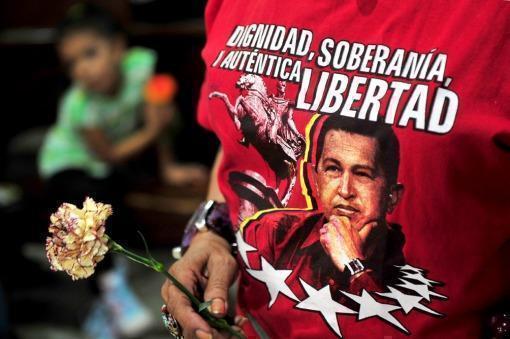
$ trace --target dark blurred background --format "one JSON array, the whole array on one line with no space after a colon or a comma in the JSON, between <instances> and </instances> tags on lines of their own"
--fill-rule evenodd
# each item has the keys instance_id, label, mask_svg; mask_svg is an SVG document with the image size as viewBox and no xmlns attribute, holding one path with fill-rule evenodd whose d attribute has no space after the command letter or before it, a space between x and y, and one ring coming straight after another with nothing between
<instances>
[{"instance_id":1,"label":"dark blurred background","mask_svg":"<svg viewBox=\"0 0 510 339\"><path fill-rule=\"evenodd\" d=\"M0 308L0 318L6 319L12 338L82 338L79 326L91 300L82 282L74 283L62 274L49 272L43 246L47 231L49 211L43 192L43 184L37 173L36 160L38 151L48 127L55 123L58 101L70 82L59 62L54 43L54 28L73 1L4 0L0 2L1 110L2 120L0 124L0 203L2 235L2 287L4 296ZM181 115L182 125L175 138L174 149L177 159L183 162L195 162L210 167L217 145L215 138L198 126L195 120L195 110L204 68L199 54L205 41L203 19L205 0L177 2L164 0L106 0L96 2L112 13L128 29L130 45L149 47L158 53L157 72L171 73L178 79L179 91L176 99ZM157 256L169 264L171 247L178 244L185 223L193 211L204 198L205 186L185 190L162 184L155 180L150 180L126 194L125 201ZM160 305L159 288L162 280L154 273L132 266L129 275L135 288L157 317ZM168 337L159 322L144 338ZM134 235L128 247L141 248L141 241Z\"/></svg>"}]
</instances>

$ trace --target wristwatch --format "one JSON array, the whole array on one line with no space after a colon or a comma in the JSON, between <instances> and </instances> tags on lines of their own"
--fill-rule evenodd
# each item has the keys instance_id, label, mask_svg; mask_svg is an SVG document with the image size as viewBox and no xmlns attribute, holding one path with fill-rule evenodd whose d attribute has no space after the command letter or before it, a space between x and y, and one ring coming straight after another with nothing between
<instances>
[{"instance_id":1,"label":"wristwatch","mask_svg":"<svg viewBox=\"0 0 510 339\"><path fill-rule=\"evenodd\" d=\"M367 269L366 265L363 264L362 260L356 258L346 263L345 264L345 265L348 269L350 273L350 276L354 276L356 274L364 271Z\"/></svg>"},{"instance_id":2,"label":"wristwatch","mask_svg":"<svg viewBox=\"0 0 510 339\"><path fill-rule=\"evenodd\" d=\"M199 232L205 232L211 230L224 238L231 244L235 243L235 238L229 216L228 207L226 203L220 203L213 200L207 200L199 205L186 225L180 246L173 248L172 255L176 260L182 257L189 246L194 236Z\"/></svg>"}]
</instances>

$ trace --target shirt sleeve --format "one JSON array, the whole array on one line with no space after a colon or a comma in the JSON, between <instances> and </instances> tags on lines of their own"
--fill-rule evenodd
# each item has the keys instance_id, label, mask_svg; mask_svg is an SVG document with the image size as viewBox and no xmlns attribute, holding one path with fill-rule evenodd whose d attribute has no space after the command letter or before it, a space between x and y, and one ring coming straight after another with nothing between
<instances>
[{"instance_id":1,"label":"shirt sleeve","mask_svg":"<svg viewBox=\"0 0 510 339\"><path fill-rule=\"evenodd\" d=\"M247 244L257 249L256 251L246 253L257 253L253 258L258 258L263 257L270 263L274 263L274 249L275 229L274 224L270 220L266 220L263 216L260 220L255 220L250 222L245 225L242 231L242 236ZM260 264L250 260L250 267L253 267ZM248 255L248 261L250 258Z\"/></svg>"},{"instance_id":2,"label":"shirt sleeve","mask_svg":"<svg viewBox=\"0 0 510 339\"><path fill-rule=\"evenodd\" d=\"M154 72L157 59L157 53L151 49L139 47L133 47L127 51L122 63L124 74L128 77L130 81L134 82L138 82L142 85L152 76Z\"/></svg>"},{"instance_id":3,"label":"shirt sleeve","mask_svg":"<svg viewBox=\"0 0 510 339\"><path fill-rule=\"evenodd\" d=\"M206 62L206 68L204 80L202 84L200 93L200 97L197 108L197 112L196 116L198 124L202 127L210 131L213 131L212 125L210 121L209 107L208 92L208 66ZM210 0L207 4L204 17L205 19L205 25L206 36L207 38L210 34L213 26L216 21L217 16L220 9L223 3L223 0Z\"/></svg>"}]
</instances>

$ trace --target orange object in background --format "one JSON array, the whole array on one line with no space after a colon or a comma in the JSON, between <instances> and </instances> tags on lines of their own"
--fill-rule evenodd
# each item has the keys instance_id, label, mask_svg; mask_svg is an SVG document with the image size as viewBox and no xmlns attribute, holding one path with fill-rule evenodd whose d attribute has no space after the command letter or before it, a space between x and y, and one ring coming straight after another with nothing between
<instances>
[{"instance_id":1,"label":"orange object in background","mask_svg":"<svg viewBox=\"0 0 510 339\"><path fill-rule=\"evenodd\" d=\"M154 104L164 104L172 102L177 92L178 86L176 79L172 76L167 74L157 74L150 78L145 87L144 96L145 100L149 103Z\"/></svg>"}]
</instances>

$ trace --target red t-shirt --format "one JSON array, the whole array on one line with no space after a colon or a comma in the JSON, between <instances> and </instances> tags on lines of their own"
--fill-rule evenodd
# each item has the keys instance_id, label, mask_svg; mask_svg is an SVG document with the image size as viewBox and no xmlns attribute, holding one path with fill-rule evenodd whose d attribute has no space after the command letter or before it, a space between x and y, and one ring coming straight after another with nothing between
<instances>
[{"instance_id":1,"label":"red t-shirt","mask_svg":"<svg viewBox=\"0 0 510 339\"><path fill-rule=\"evenodd\" d=\"M198 110L198 123L217 134L224 152L218 176L219 186L227 201L239 240L241 273L238 312L249 315L269 337L300 338L393 338L410 336L425 338L480 338L484 312L509 296L510 220L510 99L509 70L510 2L504 0L460 2L444 1L419 2L414 0L397 2L371 0L345 1L246 1L210 0L206 9L207 44L201 53L207 67ZM338 272L331 273L331 284L313 281L305 270L316 270L343 248L342 235L329 235L338 246L331 250L319 247L303 262L303 239L313 236L317 245L318 234L300 234L300 223L285 223L293 215L323 213L327 220L335 214L361 234L364 226L375 220L382 237L360 238L366 267L377 271L381 252L367 250L372 247L385 250L388 224L400 225L404 242L402 265L394 265L396 273L391 279L381 279L382 291L372 289L370 284L357 293L336 283L334 278L360 267L337 257ZM256 335L250 323L245 328L249 335Z\"/></svg>"}]
</instances>

